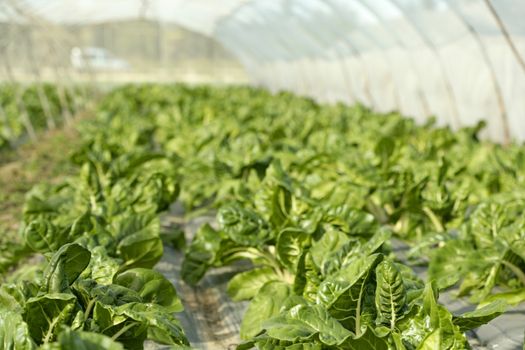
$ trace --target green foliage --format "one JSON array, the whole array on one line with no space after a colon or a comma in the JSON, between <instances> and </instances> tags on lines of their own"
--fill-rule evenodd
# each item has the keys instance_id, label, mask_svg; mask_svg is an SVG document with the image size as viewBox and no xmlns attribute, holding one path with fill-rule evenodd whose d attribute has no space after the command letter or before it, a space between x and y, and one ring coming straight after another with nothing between
<instances>
[{"instance_id":1,"label":"green foliage","mask_svg":"<svg viewBox=\"0 0 525 350\"><path fill-rule=\"evenodd\" d=\"M119 347L140 349L145 338L175 347L188 345L173 312L183 308L171 283L151 269L164 254L159 215L179 199L188 218L203 212L216 212L216 223L203 225L185 247L180 277L189 284L196 286L209 269L245 260L248 268L231 279L227 289L232 299L250 301L242 323L240 349L465 349L469 346L464 332L484 324L524 299L525 277L525 221L521 218L525 202L525 148L518 145L500 146L478 140L480 125L455 132L428 124L420 126L396 113L379 115L361 106L324 105L286 93L275 94L246 87L197 87L145 85L116 88L99 103L97 118L80 126L84 144L71 158L79 173L58 185L35 187L28 195L24 213L23 234L29 248L48 257L46 265L28 281L1 287L0 306L15 305L22 318L8 312L0 315L0 334L7 344L20 344L21 349L42 346L56 349L78 343L78 348ZM481 303L475 311L455 316L438 303L438 290L458 286L460 295ZM399 263L391 249L392 238L412 244L411 257L424 263L429 256L429 282L420 281L409 266Z\"/></svg>"},{"instance_id":2,"label":"green foliage","mask_svg":"<svg viewBox=\"0 0 525 350\"><path fill-rule=\"evenodd\" d=\"M0 151L8 148L12 146L29 132L27 128L27 122L28 122L34 130L42 129L48 126L49 118L52 118L56 126L64 123L66 114L72 115L77 112L82 99L83 87L77 86L73 88L44 83L25 85L9 83L0 85ZM23 117L23 113L27 114L27 121L24 121Z\"/></svg>"}]
</instances>

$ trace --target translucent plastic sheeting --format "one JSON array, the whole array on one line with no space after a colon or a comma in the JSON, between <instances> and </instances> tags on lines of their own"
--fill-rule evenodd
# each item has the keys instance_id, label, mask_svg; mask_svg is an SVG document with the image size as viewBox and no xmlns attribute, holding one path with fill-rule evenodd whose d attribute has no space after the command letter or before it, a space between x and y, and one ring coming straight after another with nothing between
<instances>
[{"instance_id":1,"label":"translucent plastic sheeting","mask_svg":"<svg viewBox=\"0 0 525 350\"><path fill-rule=\"evenodd\" d=\"M18 2L26 8L32 9L34 14L53 22L67 24L82 24L109 21L115 21L133 18L144 18L178 23L186 27L202 33L208 34L212 33L218 20L231 12L247 0L223 0L219 1L201 0L74 0L27 0L23 1L3 0L10 2Z\"/></svg>"},{"instance_id":2,"label":"translucent plastic sheeting","mask_svg":"<svg viewBox=\"0 0 525 350\"><path fill-rule=\"evenodd\" d=\"M311 96L323 101L359 102L383 112L397 110L423 123L431 114L436 116L438 125L450 125L455 128L485 120L489 123L484 136L504 142L514 139L525 140L525 20L525 2L520 0L178 0L4 0L10 3L21 4L43 19L56 23L92 23L133 18L143 18L176 23L216 38L242 61L254 83L276 91L284 89ZM2 13L0 21L13 15Z\"/></svg>"},{"instance_id":3,"label":"translucent plastic sheeting","mask_svg":"<svg viewBox=\"0 0 525 350\"><path fill-rule=\"evenodd\" d=\"M489 123L484 136L501 141L525 138L525 84L523 56L525 52L525 2L517 0L494 1L482 0L431 0L427 1L385 0L275 0L271 1L249 1L242 5L233 13L218 22L214 35L249 67L255 82L275 90L286 89L313 96L326 101L358 101L382 111L397 110L423 121L430 115L436 115L440 125L448 124L455 128L466 125L472 125L482 119Z\"/></svg>"}]
</instances>

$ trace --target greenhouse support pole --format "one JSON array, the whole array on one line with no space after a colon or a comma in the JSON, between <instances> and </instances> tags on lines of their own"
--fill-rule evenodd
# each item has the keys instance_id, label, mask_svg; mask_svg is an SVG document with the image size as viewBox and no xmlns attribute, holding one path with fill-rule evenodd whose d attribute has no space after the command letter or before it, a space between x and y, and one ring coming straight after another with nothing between
<instances>
[{"instance_id":1,"label":"greenhouse support pole","mask_svg":"<svg viewBox=\"0 0 525 350\"><path fill-rule=\"evenodd\" d=\"M390 69L389 69L391 61L387 55L385 47L372 35L366 30L360 30L373 44L381 53L381 58L387 68L387 78L392 82L393 88L392 92L394 99L395 104L398 112L402 112L401 98L398 91L399 87L397 83L397 79L394 78L394 75ZM362 6L359 0L354 0L354 3L358 5L358 6Z\"/></svg>"},{"instance_id":2,"label":"greenhouse support pole","mask_svg":"<svg viewBox=\"0 0 525 350\"><path fill-rule=\"evenodd\" d=\"M345 44L347 45L351 52L362 67L362 71L364 74L364 91L366 96L369 101L369 106L374 107L378 106L377 102L374 97L371 90L371 83L370 74L368 70L368 66L360 51L355 44L351 41L347 35L345 35L344 40ZM346 24L346 20L342 17L337 8L328 0L325 4L328 6L330 6L336 15L340 23Z\"/></svg>"},{"instance_id":3,"label":"greenhouse support pole","mask_svg":"<svg viewBox=\"0 0 525 350\"><path fill-rule=\"evenodd\" d=\"M425 94L421 77L418 73L416 69L416 64L412 55L411 55L401 39L396 33L394 28L388 28L384 20L374 8L366 1L358 0L368 11L371 15L375 17L384 29L394 40L401 49L405 52L407 57L409 61L409 67L412 72L415 76L417 80L417 94L420 99L422 109L425 117L429 116L431 114L430 109L430 105L426 95Z\"/></svg>"},{"instance_id":4,"label":"greenhouse support pole","mask_svg":"<svg viewBox=\"0 0 525 350\"><path fill-rule=\"evenodd\" d=\"M489 71L500 114L500 116L503 128L503 141L506 145L510 142L511 136L506 107L503 96L502 90L497 78L494 66L491 61L487 51L474 27L470 24L460 11L456 7L451 0L447 0L449 7L465 26L472 36L477 45L482 58Z\"/></svg>"},{"instance_id":5,"label":"greenhouse support pole","mask_svg":"<svg viewBox=\"0 0 525 350\"><path fill-rule=\"evenodd\" d=\"M25 129L31 140L34 141L36 140L36 135L35 130L33 126L29 117L27 109L23 101L23 96L19 86L14 77L14 74L11 67L7 48L7 44L2 47L2 56L4 57L5 67L6 74L9 81L13 84L15 92L15 101L18 108L20 112L20 116ZM10 35L10 29L8 33Z\"/></svg>"},{"instance_id":6,"label":"greenhouse support pole","mask_svg":"<svg viewBox=\"0 0 525 350\"><path fill-rule=\"evenodd\" d=\"M268 87L264 80L255 67L257 65L252 62L258 62L259 67L262 59L267 60L264 62L270 62L271 60L264 51L257 47L257 45L246 44L245 36L241 36L241 33L246 33L241 25L230 19L232 15L220 19L217 24L212 36L217 39L227 48L233 52L241 61L249 73L248 74L253 82L253 77L257 77L258 81L258 86ZM275 76L280 78L284 75L278 73L274 67L272 67L272 72ZM225 31L223 27L233 26L239 30L232 30L230 29ZM229 19L229 25L225 25L226 21L225 19ZM236 44L232 44L232 38ZM286 85L282 81L281 86ZM241 5L236 11L243 6Z\"/></svg>"},{"instance_id":7,"label":"greenhouse support pole","mask_svg":"<svg viewBox=\"0 0 525 350\"><path fill-rule=\"evenodd\" d=\"M6 112L0 100L0 121L1 121L3 126L2 126L5 130L7 134L8 141L11 147L13 147L13 143L14 133L12 129ZM4 45L8 45L3 43L5 42L0 42L0 52L2 52L4 48Z\"/></svg>"},{"instance_id":8,"label":"greenhouse support pole","mask_svg":"<svg viewBox=\"0 0 525 350\"><path fill-rule=\"evenodd\" d=\"M6 113L1 103L0 104L0 119L2 127L5 131L7 135L7 142L8 140L10 146L13 147L14 145L14 135L10 125L10 123Z\"/></svg>"},{"instance_id":9,"label":"greenhouse support pole","mask_svg":"<svg viewBox=\"0 0 525 350\"><path fill-rule=\"evenodd\" d=\"M350 41L344 32L342 38L351 55L354 55L349 57L351 57L356 59L362 67L362 71L364 75L364 92L370 106L375 106L376 102L371 92L370 85L370 76L366 64L359 51L354 44L350 42ZM348 76L352 76L345 63L345 54L337 52L337 56L339 59L344 81L350 95L350 100L358 103L362 103L366 105L366 102L358 100L358 93L354 91L355 87L351 82L353 80ZM324 5L328 6L332 12L336 15L339 23L344 26L347 22L343 20L337 9L328 1ZM337 36L341 37L340 33L333 31L332 32Z\"/></svg>"},{"instance_id":10,"label":"greenhouse support pole","mask_svg":"<svg viewBox=\"0 0 525 350\"><path fill-rule=\"evenodd\" d=\"M48 129L52 129L56 128L56 124L52 114L50 105L46 95L40 82L41 78L40 71L40 66L36 61L34 54L33 47L32 32L31 28L28 28L28 32L25 34L28 50L28 55L33 72L37 81L35 85L37 92L38 97L40 101L44 114L46 118L46 122ZM25 13L14 1L10 1L11 5L15 12L19 14L23 17L29 17L30 23L32 18Z\"/></svg>"},{"instance_id":11,"label":"greenhouse support pole","mask_svg":"<svg viewBox=\"0 0 525 350\"><path fill-rule=\"evenodd\" d=\"M490 0L484 0L484 1L490 12L494 18L507 43L511 49L518 63L525 73L525 62L523 58L517 49L511 37L504 24Z\"/></svg>"},{"instance_id":12,"label":"greenhouse support pole","mask_svg":"<svg viewBox=\"0 0 525 350\"><path fill-rule=\"evenodd\" d=\"M415 22L411 19L410 15L406 13L405 9L397 1L399 0L390 0L391 3L401 12L408 22L423 41L428 48L429 48L436 58L442 72L442 78L445 85L445 90L449 100L450 105L452 109L453 116L452 117L452 125L458 127L457 122L459 122L459 114L456 97L455 96L450 78L447 72L442 56L437 48L426 35L424 35Z\"/></svg>"},{"instance_id":13,"label":"greenhouse support pole","mask_svg":"<svg viewBox=\"0 0 525 350\"><path fill-rule=\"evenodd\" d=\"M60 72L60 67L55 58L52 62L56 77L57 77L57 81L55 82L56 86L59 103L61 108L61 112L63 119L66 123L66 124L70 124L72 120L72 115L69 104L67 100L67 94L64 85L62 84L62 80L63 76ZM58 57L58 52L55 46L55 44L52 39L48 48L49 55L54 57Z\"/></svg>"},{"instance_id":14,"label":"greenhouse support pole","mask_svg":"<svg viewBox=\"0 0 525 350\"><path fill-rule=\"evenodd\" d=\"M343 63L343 56L337 50L335 53L335 58L338 60L343 76L344 83L347 89L349 88L349 82L346 73L347 73L345 69L346 68ZM305 26L302 22L298 21L301 31L308 37L309 37L316 42L318 47L319 47L319 43L322 43L322 40L319 38ZM352 101L357 101L357 99L353 91L352 92L348 91L346 92L348 92L350 96L349 96ZM336 35L337 37L337 33L333 31L330 31L331 33Z\"/></svg>"}]
</instances>

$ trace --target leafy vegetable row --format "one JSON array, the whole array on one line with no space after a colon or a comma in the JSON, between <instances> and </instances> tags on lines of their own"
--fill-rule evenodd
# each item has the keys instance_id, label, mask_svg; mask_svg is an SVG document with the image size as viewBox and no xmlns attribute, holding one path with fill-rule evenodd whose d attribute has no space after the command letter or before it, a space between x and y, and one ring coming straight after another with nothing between
<instances>
[{"instance_id":1,"label":"leafy vegetable row","mask_svg":"<svg viewBox=\"0 0 525 350\"><path fill-rule=\"evenodd\" d=\"M187 248L181 276L190 284L196 284L209 268L249 259L252 268L233 277L228 290L234 300L251 300L242 325L241 337L247 341L238 348L283 349L287 348L396 349L463 349L469 347L463 332L483 324L525 298L523 226L520 214L523 207L524 149L521 145L500 146L477 139L482 125L455 132L429 124L421 126L397 114L378 115L360 106L324 105L285 93L274 95L262 90L242 87L221 88L147 85L122 87L109 94L99 106L98 117L81 128L86 145L71 158L80 167L79 175L58 186L35 188L27 199L24 233L28 247L50 256L44 271L61 259L61 250L75 249L90 257L90 262L72 275L49 279L49 274L23 270L11 277L19 283L2 287L2 298L10 298L23 284L60 285L60 289L34 289L19 302L22 318L15 323L28 332L27 344L66 347L67 341L86 341L89 337L141 348L145 337L165 344L187 344L171 312L178 309L154 292L154 285L170 291L168 300L179 300L163 278L151 269L163 253L157 215L179 197L189 217L205 211L217 211L217 225L203 226ZM82 312L86 317L46 317L48 337L34 331L30 299L57 293L75 297L72 316ZM459 296L469 295L479 308L469 314L453 315L437 301L439 290L459 285ZM421 281L408 266L397 260L391 249L391 237L410 243L412 259L429 265L429 281ZM120 281L143 281L160 280L151 287L133 287ZM100 298L97 290L118 289L112 300ZM154 314L124 312L130 309L155 310ZM2 323L0 334L13 334ZM504 291L494 295L494 287Z\"/></svg>"},{"instance_id":2,"label":"leafy vegetable row","mask_svg":"<svg viewBox=\"0 0 525 350\"><path fill-rule=\"evenodd\" d=\"M182 311L182 305L172 284L161 274L151 269L162 256L163 248L158 213L164 210L177 198L179 187L175 173L176 165L168 157L155 153L138 151L132 154L109 151L105 144L94 141L76 153L72 158L81 166L79 175L58 186L37 187L30 193L24 210L25 224L22 231L27 245L34 251L42 254L48 259L40 266L20 270L9 278L15 283L4 283L0 289L0 342L6 349L69 349L83 346L95 349L142 349L145 339L176 346L184 346L188 344L183 331L173 313Z\"/></svg>"},{"instance_id":3,"label":"leafy vegetable row","mask_svg":"<svg viewBox=\"0 0 525 350\"><path fill-rule=\"evenodd\" d=\"M18 84L4 84L0 85L0 150L5 149L16 144L19 139L40 129L54 127L64 123L69 118L78 111L80 102L84 99L81 95L84 94L82 88L66 89L65 87L45 83L47 84L34 84L26 86Z\"/></svg>"},{"instance_id":4,"label":"leafy vegetable row","mask_svg":"<svg viewBox=\"0 0 525 350\"><path fill-rule=\"evenodd\" d=\"M309 198L338 210L347 207L369 213L382 225L389 226L395 237L410 243L413 247L410 256L427 264L430 259L430 275L442 289L461 282L461 295L471 295L474 303L488 298L495 286L507 290L501 296L514 305L524 299L525 282L523 275L525 264L523 221L519 213L525 206L525 148L518 144L503 146L478 139L484 123L454 132L445 127L437 127L430 121L422 127L396 113L382 115L374 113L360 106L320 105L311 100L284 93L276 95L257 89L231 87L227 88L145 86L123 88L114 92L102 105L104 115L100 124L112 126L105 133L105 137L133 147L129 140L143 139L154 143L156 148L181 159L182 192L180 198L189 212L196 208L219 209L222 204L234 202L252 202L263 182L270 164L277 159L286 173L302 186L295 191L307 192Z\"/></svg>"},{"instance_id":5,"label":"leafy vegetable row","mask_svg":"<svg viewBox=\"0 0 525 350\"><path fill-rule=\"evenodd\" d=\"M470 348L464 333L477 327L502 314L508 308L504 301L498 299L475 311L460 315L453 315L438 302L438 288L432 283L424 284L409 267L396 261L389 248L390 230L378 224L371 214L348 207L332 207L322 204L307 196L300 184L287 177L278 163L272 163L251 201L247 201L244 206L238 203L222 206L217 214L218 230L205 224L196 235L188 249L182 268L182 276L188 283L197 283L208 267L226 265L238 260L250 259L254 268L238 274L229 281L228 292L233 300L251 300L242 322L240 337L248 340L238 348L285 349L300 346L312 348L357 349L460 349Z\"/></svg>"}]
</instances>

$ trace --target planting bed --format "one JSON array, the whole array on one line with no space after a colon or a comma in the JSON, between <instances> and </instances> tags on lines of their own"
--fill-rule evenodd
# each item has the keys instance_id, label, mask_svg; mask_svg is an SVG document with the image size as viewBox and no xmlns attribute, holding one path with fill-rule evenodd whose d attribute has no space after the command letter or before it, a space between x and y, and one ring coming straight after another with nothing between
<instances>
[{"instance_id":1,"label":"planting bed","mask_svg":"<svg viewBox=\"0 0 525 350\"><path fill-rule=\"evenodd\" d=\"M162 347L173 348L311 350L399 350L522 349L525 326L525 146L515 144L503 146L478 139L482 124L455 131L432 124L420 125L396 113L377 114L362 106L325 105L287 93L275 94L247 87L198 87L146 85L122 87L111 92L98 104L95 117L79 125L80 138L70 157L70 175L52 184L38 183L26 194L17 239L0 247L4 283L0 288L0 344L9 349L136 349ZM33 254L32 265L20 265L21 255Z\"/></svg>"}]
</instances>

